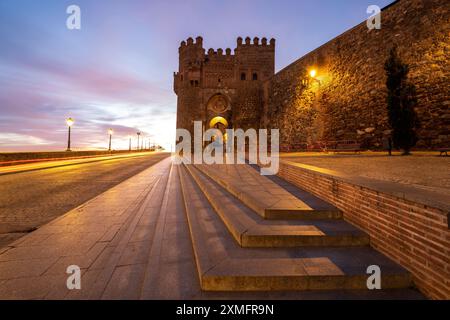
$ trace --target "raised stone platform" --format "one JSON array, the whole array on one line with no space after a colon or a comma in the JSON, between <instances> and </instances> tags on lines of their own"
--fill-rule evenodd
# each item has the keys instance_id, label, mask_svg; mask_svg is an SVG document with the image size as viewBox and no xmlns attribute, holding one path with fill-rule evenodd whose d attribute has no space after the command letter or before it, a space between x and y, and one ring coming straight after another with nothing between
<instances>
[{"instance_id":1,"label":"raised stone platform","mask_svg":"<svg viewBox=\"0 0 450 320\"><path fill-rule=\"evenodd\" d=\"M402 156L396 151L393 156L389 156L384 152L364 152L359 155L339 155L307 152L299 153L285 153L280 155L280 160L289 163L294 163L307 169L331 175L358 185L370 187L381 192L391 194L432 207L437 207L450 212L450 157L439 157L437 152L425 152L415 151L412 156Z\"/></svg>"},{"instance_id":2,"label":"raised stone platform","mask_svg":"<svg viewBox=\"0 0 450 320\"><path fill-rule=\"evenodd\" d=\"M188 164L187 169L237 242L243 247L284 247L307 246L360 246L369 244L369 238L362 232L344 221L317 219L310 215L307 220L295 220L291 219L284 221L276 220L265 220L211 179L193 166ZM284 188L272 182L270 192L277 194L288 193ZM315 199L316 203L324 207L327 205L319 199ZM242 170L256 170L243 165ZM338 210L328 205L330 210ZM268 179L261 176L261 180ZM293 198L293 194L288 195Z\"/></svg>"},{"instance_id":3,"label":"raised stone platform","mask_svg":"<svg viewBox=\"0 0 450 320\"><path fill-rule=\"evenodd\" d=\"M437 299L450 299L450 281L448 276L450 268L450 260L449 197L440 193L422 189L393 181L385 181L352 175L347 172L338 171L301 163L302 157L296 157L293 162L291 158L282 160L280 164L279 176L297 186L331 203L343 211L343 218L367 233L370 237L372 246L406 268L412 273L414 281L418 287L430 297ZM407 161L422 163L426 157L407 158ZM440 170L432 174L444 176L448 175L447 171ZM365 158L352 157L354 162ZM417 176L423 176L425 172L417 172ZM376 170L373 166L366 169ZM382 166L378 166L378 170L382 170ZM374 164L378 163L375 157ZM427 170L436 170L431 167ZM438 161L448 161L444 159Z\"/></svg>"},{"instance_id":4,"label":"raised stone platform","mask_svg":"<svg viewBox=\"0 0 450 320\"><path fill-rule=\"evenodd\" d=\"M218 183L229 192L265 219L330 219L334 218L338 219L342 217L341 212L335 208L318 199L312 199L307 203L298 197L296 197L269 179L261 175L251 167L247 165L196 165L202 172Z\"/></svg>"}]
</instances>

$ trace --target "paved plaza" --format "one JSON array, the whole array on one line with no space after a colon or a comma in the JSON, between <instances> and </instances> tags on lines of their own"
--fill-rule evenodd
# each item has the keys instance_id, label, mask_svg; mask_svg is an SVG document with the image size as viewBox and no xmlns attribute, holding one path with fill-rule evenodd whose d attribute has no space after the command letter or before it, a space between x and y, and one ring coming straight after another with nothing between
<instances>
[{"instance_id":1,"label":"paved plaza","mask_svg":"<svg viewBox=\"0 0 450 320\"><path fill-rule=\"evenodd\" d=\"M396 195L434 207L440 208L446 211L450 210L450 202L449 198L450 190L450 157L441 156L435 152L416 152L411 156L404 157L395 152L392 157L383 152L364 152L360 154L353 154L315 153L305 152L303 153L287 153L280 156L281 161L300 164L314 170L326 172L333 176L338 176L358 185L371 187L381 192Z\"/></svg>"},{"instance_id":2,"label":"paved plaza","mask_svg":"<svg viewBox=\"0 0 450 320\"><path fill-rule=\"evenodd\" d=\"M200 166L173 165L170 157L154 165L14 242L0 249L0 299L208 299L212 298L297 299L394 299L398 298L419 299L424 298L413 286L410 274L400 266L370 247L368 235L343 220L338 209L276 177L271 179L260 176L257 170L248 165L207 168ZM383 272L383 290L368 291L366 284L366 267L373 264L381 265ZM74 265L81 269L81 289L68 290L66 267Z\"/></svg>"},{"instance_id":3,"label":"paved plaza","mask_svg":"<svg viewBox=\"0 0 450 320\"><path fill-rule=\"evenodd\" d=\"M448 195L450 188L450 157L440 156L438 152L413 152L413 156L401 156L397 152L393 156L389 156L384 152L364 152L361 154L353 154L313 153L305 152L303 153L289 153L280 155L282 160L292 161L335 171L355 177L364 177L377 180L412 186L422 189Z\"/></svg>"}]
</instances>

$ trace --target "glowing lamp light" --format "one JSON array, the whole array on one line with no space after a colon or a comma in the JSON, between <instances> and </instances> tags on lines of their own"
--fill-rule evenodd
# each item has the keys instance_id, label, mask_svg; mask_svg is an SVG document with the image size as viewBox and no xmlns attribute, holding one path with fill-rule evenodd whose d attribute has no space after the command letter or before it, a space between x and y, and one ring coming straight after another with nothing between
<instances>
[{"instance_id":1,"label":"glowing lamp light","mask_svg":"<svg viewBox=\"0 0 450 320\"><path fill-rule=\"evenodd\" d=\"M109 129L108 131L109 135L112 135L113 133L113 129Z\"/></svg>"},{"instance_id":2,"label":"glowing lamp light","mask_svg":"<svg viewBox=\"0 0 450 320\"><path fill-rule=\"evenodd\" d=\"M68 118L67 120L66 118L66 122L69 128L70 127L74 124L74 119L72 118Z\"/></svg>"},{"instance_id":3,"label":"glowing lamp light","mask_svg":"<svg viewBox=\"0 0 450 320\"><path fill-rule=\"evenodd\" d=\"M66 151L70 152L71 150L71 127L74 123L74 119L72 118L67 118L66 121L66 123L68 127L68 138L67 147Z\"/></svg>"},{"instance_id":4,"label":"glowing lamp light","mask_svg":"<svg viewBox=\"0 0 450 320\"><path fill-rule=\"evenodd\" d=\"M317 74L317 70L313 69L309 72L311 78L315 78L315 77Z\"/></svg>"}]
</instances>

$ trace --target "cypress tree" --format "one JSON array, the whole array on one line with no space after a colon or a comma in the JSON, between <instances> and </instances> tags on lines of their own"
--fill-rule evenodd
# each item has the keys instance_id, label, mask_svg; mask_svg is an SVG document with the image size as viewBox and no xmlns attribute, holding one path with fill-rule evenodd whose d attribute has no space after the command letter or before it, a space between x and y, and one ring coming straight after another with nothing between
<instances>
[{"instance_id":1,"label":"cypress tree","mask_svg":"<svg viewBox=\"0 0 450 320\"><path fill-rule=\"evenodd\" d=\"M403 150L403 155L409 155L412 147L416 144L418 139L416 131L419 125L418 119L414 108L417 105L416 90L414 85L408 82L409 65L403 63L398 55L397 48L393 47L390 51L388 59L386 60L384 68L386 72L387 76L386 84L388 93L387 98L387 104L389 123L392 130L392 140L395 148Z\"/></svg>"}]
</instances>

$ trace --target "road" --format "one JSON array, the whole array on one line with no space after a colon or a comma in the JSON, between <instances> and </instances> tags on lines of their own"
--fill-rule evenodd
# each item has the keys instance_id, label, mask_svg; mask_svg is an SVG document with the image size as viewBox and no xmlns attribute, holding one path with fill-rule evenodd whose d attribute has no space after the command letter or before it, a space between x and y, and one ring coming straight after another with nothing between
<instances>
[{"instance_id":1,"label":"road","mask_svg":"<svg viewBox=\"0 0 450 320\"><path fill-rule=\"evenodd\" d=\"M50 163L42 163L37 170L36 164L17 166L11 169L17 173L11 173L0 175L0 248L25 234L91 199L130 177L153 165L169 155L168 153L150 153L145 155L140 154L136 156L104 158L100 161L92 162L92 159L74 162L62 160L52 162L52 167L48 167ZM27 168L33 171L22 171Z\"/></svg>"}]
</instances>

